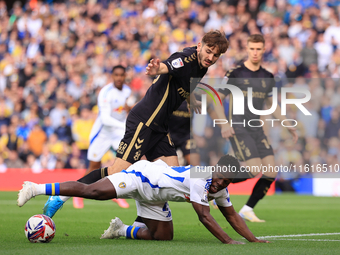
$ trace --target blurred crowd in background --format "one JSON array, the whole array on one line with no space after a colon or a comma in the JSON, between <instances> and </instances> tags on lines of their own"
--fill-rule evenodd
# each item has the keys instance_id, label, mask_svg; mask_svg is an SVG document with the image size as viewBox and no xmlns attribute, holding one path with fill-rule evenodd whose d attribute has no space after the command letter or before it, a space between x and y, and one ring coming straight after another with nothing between
<instances>
[{"instance_id":1,"label":"blurred crowd in background","mask_svg":"<svg viewBox=\"0 0 340 255\"><path fill-rule=\"evenodd\" d=\"M292 86L308 88L312 95L310 102L304 105L313 115L305 116L298 109L289 108L287 118L298 120L299 142L293 145L286 130L279 124L266 130L273 146L278 164L326 163L330 165L340 162L340 1L286 0L251 0L247 1L225 0L192 1L188 0L168 0L113 1L107 0L29 1L24 5L16 1L12 9L7 10L5 2L0 0L0 173L9 168L27 168L37 172L62 168L87 168L86 152L89 145L89 134L98 112L96 101L100 88L110 82L111 67L120 64L127 67L127 84L131 87L135 101L141 99L152 82L144 73L149 60L156 57L165 60L171 54L187 46L197 45L204 33L216 28L224 31L230 42L230 48L207 73L207 77L221 78L230 69L243 62L247 57L246 48L248 34L261 33L266 39L263 67L274 74L277 87ZM197 133L198 143L202 148L202 163L208 164L222 153L228 151L228 142L223 140L217 130L212 128L208 118L208 125L201 134ZM115 156L109 151L102 161L106 165L111 164Z\"/></svg>"}]
</instances>

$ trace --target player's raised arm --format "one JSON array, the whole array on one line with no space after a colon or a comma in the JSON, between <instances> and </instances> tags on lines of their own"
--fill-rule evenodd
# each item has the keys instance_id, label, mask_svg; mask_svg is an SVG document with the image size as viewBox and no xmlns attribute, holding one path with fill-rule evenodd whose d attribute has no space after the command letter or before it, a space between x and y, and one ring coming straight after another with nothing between
<instances>
[{"instance_id":1,"label":"player's raised arm","mask_svg":"<svg viewBox=\"0 0 340 255\"><path fill-rule=\"evenodd\" d=\"M281 115L281 108L278 104L277 107L275 111L273 112L273 116L277 119L281 120L279 121L281 122L286 119ZM293 138L294 143L296 143L298 139L298 135L295 127L287 127L288 130L291 134ZM266 100L266 103L269 108L272 106L273 101L272 97L268 97Z\"/></svg>"},{"instance_id":2,"label":"player's raised arm","mask_svg":"<svg viewBox=\"0 0 340 255\"><path fill-rule=\"evenodd\" d=\"M257 239L249 229L244 221L239 214L235 211L233 206L225 207L219 206L219 208L222 213L226 219L236 232L245 238L250 242L270 243L269 242L269 241Z\"/></svg>"},{"instance_id":3,"label":"player's raised arm","mask_svg":"<svg viewBox=\"0 0 340 255\"><path fill-rule=\"evenodd\" d=\"M244 243L236 241L230 238L217 223L210 213L210 209L209 206L205 206L194 202L192 202L192 204L198 216L201 223L217 238L223 243L230 244L244 244Z\"/></svg>"},{"instance_id":4,"label":"player's raised arm","mask_svg":"<svg viewBox=\"0 0 340 255\"><path fill-rule=\"evenodd\" d=\"M150 62L146 68L146 70L145 74L151 76L153 76L157 75L164 74L168 73L168 67L163 63L161 63L159 59L151 59Z\"/></svg>"}]
</instances>

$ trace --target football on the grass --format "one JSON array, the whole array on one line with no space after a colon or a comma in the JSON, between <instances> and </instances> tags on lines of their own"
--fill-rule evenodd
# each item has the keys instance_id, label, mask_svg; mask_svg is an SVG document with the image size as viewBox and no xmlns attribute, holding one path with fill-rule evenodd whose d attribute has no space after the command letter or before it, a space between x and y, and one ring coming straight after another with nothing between
<instances>
[{"instance_id":1,"label":"football on the grass","mask_svg":"<svg viewBox=\"0 0 340 255\"><path fill-rule=\"evenodd\" d=\"M55 234L55 224L51 218L47 216L42 214L37 214L39 215L35 215L28 219L25 226L25 234L28 240L33 243L47 243L51 241L54 238Z\"/></svg>"}]
</instances>

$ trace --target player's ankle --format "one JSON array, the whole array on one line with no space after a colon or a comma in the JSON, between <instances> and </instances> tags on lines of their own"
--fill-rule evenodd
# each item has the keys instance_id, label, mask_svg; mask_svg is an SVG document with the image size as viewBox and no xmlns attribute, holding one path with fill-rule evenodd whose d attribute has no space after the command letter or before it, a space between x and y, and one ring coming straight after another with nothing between
<instances>
[{"instance_id":1,"label":"player's ankle","mask_svg":"<svg viewBox=\"0 0 340 255\"><path fill-rule=\"evenodd\" d=\"M253 208L248 206L249 205L245 205L241 208L240 212L246 212L253 211Z\"/></svg>"}]
</instances>

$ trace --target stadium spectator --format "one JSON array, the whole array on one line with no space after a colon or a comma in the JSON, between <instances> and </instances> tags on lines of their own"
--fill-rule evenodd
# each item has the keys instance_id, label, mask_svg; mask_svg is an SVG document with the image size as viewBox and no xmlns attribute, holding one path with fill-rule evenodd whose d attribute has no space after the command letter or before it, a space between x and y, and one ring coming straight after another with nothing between
<instances>
[{"instance_id":1,"label":"stadium spectator","mask_svg":"<svg viewBox=\"0 0 340 255\"><path fill-rule=\"evenodd\" d=\"M24 162L18 157L18 154L16 150L10 150L9 153L8 157L5 161L5 163L7 166L7 168L24 168L25 166Z\"/></svg>"},{"instance_id":2,"label":"stadium spectator","mask_svg":"<svg viewBox=\"0 0 340 255\"><path fill-rule=\"evenodd\" d=\"M56 128L55 132L56 136L57 134L58 140L63 141L70 145L73 142L72 133L71 127L67 124L67 120L65 116L63 116L62 119L60 126L57 128Z\"/></svg>"},{"instance_id":3,"label":"stadium spectator","mask_svg":"<svg viewBox=\"0 0 340 255\"><path fill-rule=\"evenodd\" d=\"M337 78L340 78L339 17L339 9L334 1L270 1L249 0L251 1L165 1L163 5L157 1L152 4L147 1L132 3L125 1L97 1L86 3L82 1L60 1L38 2L33 9L28 4L22 5L15 3L13 9L7 11L2 0L0 27L0 45L0 125L12 125L21 139L26 139L35 123L40 123L48 116L51 120L53 129L59 128L62 116L66 117L68 124L73 123L78 115L70 113L88 104L87 95L93 108L101 87L107 84L113 66L120 64L128 67L126 81L133 91L133 96L139 101L153 82L142 73L150 58L160 58L162 62L172 53L180 50L186 46L195 45L204 33L204 28L217 26L225 32L230 42L230 48L227 53L221 56L221 65L216 65L206 74L216 77L243 62L246 55L244 40L248 34L264 33L266 41L266 49L263 66L274 74L278 87L290 86L288 82L294 83L297 76L303 76L312 95L311 102L319 120L316 137L320 146L316 149L326 155L330 151L329 144L324 140L326 135L325 129L331 119L331 112L339 106L340 88ZM317 53L317 65L309 65L305 74L301 56L309 48L315 53L310 46L311 41ZM64 152L56 155L60 166L64 164L71 151L70 145L59 143ZM82 91L75 86L75 94L69 86L75 74L80 76ZM276 143L286 138L284 133L277 137L274 131L269 139ZM300 126L315 130L314 124L298 120ZM26 151L25 142L17 145L17 151ZM59 101L64 101L61 111L53 109ZM301 135L301 141L310 144L310 138ZM311 153L307 147L302 146L300 153ZM333 77L333 85L322 79ZM27 53L34 55L34 58L27 58ZM38 103L38 113L34 104ZM9 156L4 152L4 160ZM287 112L296 117L296 113ZM294 81L287 81L287 77ZM50 136L51 128L49 132L45 131Z\"/></svg>"},{"instance_id":4,"label":"stadium spectator","mask_svg":"<svg viewBox=\"0 0 340 255\"><path fill-rule=\"evenodd\" d=\"M27 141L29 148L34 154L36 157L40 156L42 152L43 146L47 139L45 132L44 132L39 124L35 124L33 128L28 137Z\"/></svg>"}]
</instances>

